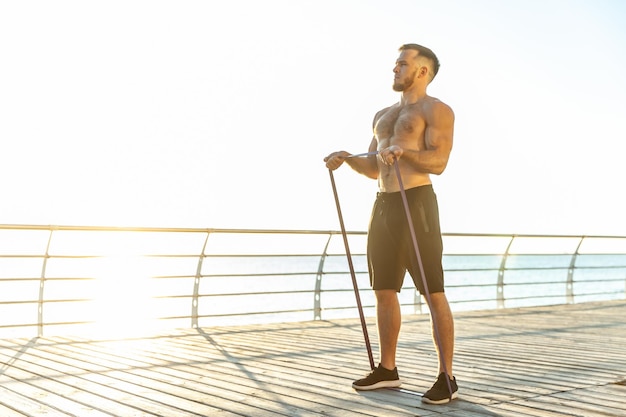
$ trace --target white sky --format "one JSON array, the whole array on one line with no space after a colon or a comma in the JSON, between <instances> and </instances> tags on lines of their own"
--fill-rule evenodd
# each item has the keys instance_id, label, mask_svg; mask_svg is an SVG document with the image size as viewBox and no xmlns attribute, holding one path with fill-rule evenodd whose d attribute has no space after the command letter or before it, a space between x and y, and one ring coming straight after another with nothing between
<instances>
[{"instance_id":1,"label":"white sky","mask_svg":"<svg viewBox=\"0 0 626 417\"><path fill-rule=\"evenodd\" d=\"M368 151L373 113L399 99L391 89L393 68L399 45L412 41L432 47L443 64L429 92L452 106L456 114L455 145L447 171L435 180L444 232L560 233L626 235L624 142L626 138L626 2L615 0L437 0L384 0L236 1L42 1L0 2L0 127L2 195L0 223L138 226L330 229L339 228L324 156L340 148L355 153ZM343 167L336 174L346 227L351 230L365 230L377 184Z\"/></svg>"}]
</instances>

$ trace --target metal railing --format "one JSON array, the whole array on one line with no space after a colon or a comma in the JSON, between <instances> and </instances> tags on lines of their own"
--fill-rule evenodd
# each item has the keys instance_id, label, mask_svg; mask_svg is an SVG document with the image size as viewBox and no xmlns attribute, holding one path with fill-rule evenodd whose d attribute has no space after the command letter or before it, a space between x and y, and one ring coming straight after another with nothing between
<instances>
[{"instance_id":1,"label":"metal railing","mask_svg":"<svg viewBox=\"0 0 626 417\"><path fill-rule=\"evenodd\" d=\"M38 335L81 331L87 329L127 329L133 332L165 327L191 327L273 321L317 320L357 316L342 236L338 231L104 227L16 225L0 225L0 334ZM626 236L603 236L468 234L448 233L444 235L446 288L453 310L497 308L624 298L626 294ZM365 252L366 232L347 232L365 314L374 315L374 296L369 287ZM428 309L408 278L400 295L403 313L421 313Z\"/></svg>"}]
</instances>

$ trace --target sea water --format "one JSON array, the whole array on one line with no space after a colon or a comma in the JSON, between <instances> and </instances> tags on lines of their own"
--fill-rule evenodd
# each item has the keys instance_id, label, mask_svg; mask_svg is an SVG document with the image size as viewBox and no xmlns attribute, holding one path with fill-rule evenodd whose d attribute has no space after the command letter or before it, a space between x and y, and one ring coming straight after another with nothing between
<instances>
[{"instance_id":1,"label":"sea water","mask_svg":"<svg viewBox=\"0 0 626 417\"><path fill-rule=\"evenodd\" d=\"M596 254L578 255L575 259L569 255L508 255L505 263L503 255L446 255L443 260L447 296L454 311L528 306L625 298L626 291L626 255L612 254ZM356 296L346 256L327 256L322 262L318 256L236 259L208 259L202 284L206 314L224 314L228 311L243 316L230 318L229 322L250 322L272 320L304 320L316 318L312 310L316 306L322 310L320 318L327 319L349 317L357 317ZM374 296L370 289L365 255L351 256L359 295L365 314L369 316L374 314ZM407 274L399 297L404 314L428 312L423 299L415 290L411 277ZM246 311L268 312L257 317L245 315Z\"/></svg>"},{"instance_id":2,"label":"sea water","mask_svg":"<svg viewBox=\"0 0 626 417\"><path fill-rule=\"evenodd\" d=\"M24 238L25 233L0 235L0 328L34 326L40 321L60 327L60 323L85 322L105 322L112 328L140 326L147 320L156 320L177 327L220 325L358 317L357 293L366 316L374 317L374 293L370 290L365 251L366 235L350 235L350 255L349 259L340 235L331 233L303 234L247 233L211 234L205 247L207 233L123 233L112 231L55 231L46 250L50 231L34 231L38 238ZM587 239L581 244L581 237L555 238L551 237L471 236L445 238L443 262L447 294L453 311L487 309L615 299L623 299L626 293L626 239ZM415 290L411 278L407 276L399 296L403 314L423 314L429 312L423 299ZM352 262L357 289L356 293L348 259Z\"/></svg>"}]
</instances>

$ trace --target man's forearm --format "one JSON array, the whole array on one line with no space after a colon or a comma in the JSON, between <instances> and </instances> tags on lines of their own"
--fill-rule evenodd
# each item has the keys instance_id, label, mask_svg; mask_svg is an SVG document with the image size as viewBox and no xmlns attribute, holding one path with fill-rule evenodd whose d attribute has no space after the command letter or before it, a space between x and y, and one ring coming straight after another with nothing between
<instances>
[{"instance_id":1,"label":"man's forearm","mask_svg":"<svg viewBox=\"0 0 626 417\"><path fill-rule=\"evenodd\" d=\"M379 172L378 166L376 160L376 156L369 156L365 158L350 158L345 161L353 170L363 175L373 179L377 179Z\"/></svg>"},{"instance_id":2,"label":"man's forearm","mask_svg":"<svg viewBox=\"0 0 626 417\"><path fill-rule=\"evenodd\" d=\"M405 150L402 156L404 160L421 172L432 174L439 175L444 171L447 165L448 158L443 157L435 150L425 150L419 151L409 150Z\"/></svg>"}]
</instances>

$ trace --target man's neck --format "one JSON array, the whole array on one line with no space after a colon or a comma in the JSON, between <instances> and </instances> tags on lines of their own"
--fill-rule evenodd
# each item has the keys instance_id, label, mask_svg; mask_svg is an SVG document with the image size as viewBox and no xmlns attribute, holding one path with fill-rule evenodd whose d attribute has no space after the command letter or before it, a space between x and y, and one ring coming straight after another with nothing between
<instances>
[{"instance_id":1,"label":"man's neck","mask_svg":"<svg viewBox=\"0 0 626 417\"><path fill-rule=\"evenodd\" d=\"M401 96L400 103L402 105L408 105L416 103L422 99L427 96L425 88L413 88L406 91L403 91Z\"/></svg>"}]
</instances>

